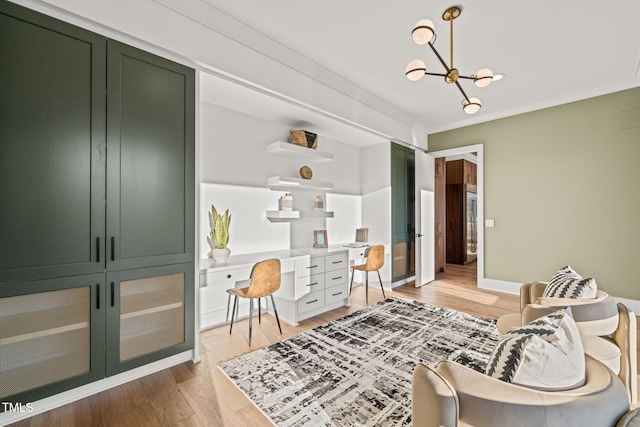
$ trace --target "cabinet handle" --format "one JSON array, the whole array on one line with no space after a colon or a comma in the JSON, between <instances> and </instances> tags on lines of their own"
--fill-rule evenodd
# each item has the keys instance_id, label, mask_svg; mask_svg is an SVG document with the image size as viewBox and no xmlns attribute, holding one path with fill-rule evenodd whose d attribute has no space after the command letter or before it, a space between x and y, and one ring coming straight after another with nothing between
<instances>
[{"instance_id":1,"label":"cabinet handle","mask_svg":"<svg viewBox=\"0 0 640 427\"><path fill-rule=\"evenodd\" d=\"M100 237L97 237L96 246L97 258L96 262L100 262Z\"/></svg>"},{"instance_id":2,"label":"cabinet handle","mask_svg":"<svg viewBox=\"0 0 640 427\"><path fill-rule=\"evenodd\" d=\"M337 296L342 294L344 292L341 292L337 293L331 295L333 296Z\"/></svg>"},{"instance_id":3,"label":"cabinet handle","mask_svg":"<svg viewBox=\"0 0 640 427\"><path fill-rule=\"evenodd\" d=\"M333 264L338 264L343 262L341 259L340 261L335 261L331 263Z\"/></svg>"},{"instance_id":4,"label":"cabinet handle","mask_svg":"<svg viewBox=\"0 0 640 427\"><path fill-rule=\"evenodd\" d=\"M96 309L99 310L100 308L100 285L98 282L97 286L97 290L96 292L97 296L96 301L97 299L97 304Z\"/></svg>"},{"instance_id":5,"label":"cabinet handle","mask_svg":"<svg viewBox=\"0 0 640 427\"><path fill-rule=\"evenodd\" d=\"M115 261L115 238L113 235L111 238L111 261Z\"/></svg>"},{"instance_id":6,"label":"cabinet handle","mask_svg":"<svg viewBox=\"0 0 640 427\"><path fill-rule=\"evenodd\" d=\"M114 282L111 282L111 287L110 291L111 297L111 307L114 307L115 303L114 292Z\"/></svg>"},{"instance_id":7,"label":"cabinet handle","mask_svg":"<svg viewBox=\"0 0 640 427\"><path fill-rule=\"evenodd\" d=\"M318 284L318 282L314 282L316 283L312 283L305 285L308 287L314 286Z\"/></svg>"},{"instance_id":8,"label":"cabinet handle","mask_svg":"<svg viewBox=\"0 0 640 427\"><path fill-rule=\"evenodd\" d=\"M310 304L314 303L318 301L316 298L315 300L314 300L307 302L306 303L306 304Z\"/></svg>"},{"instance_id":9,"label":"cabinet handle","mask_svg":"<svg viewBox=\"0 0 640 427\"><path fill-rule=\"evenodd\" d=\"M317 265L312 265L314 266L310 266L306 267L307 269L316 268L319 266Z\"/></svg>"},{"instance_id":10,"label":"cabinet handle","mask_svg":"<svg viewBox=\"0 0 640 427\"><path fill-rule=\"evenodd\" d=\"M337 280L342 279L342 276L336 276L338 277L333 277L332 280Z\"/></svg>"}]
</instances>

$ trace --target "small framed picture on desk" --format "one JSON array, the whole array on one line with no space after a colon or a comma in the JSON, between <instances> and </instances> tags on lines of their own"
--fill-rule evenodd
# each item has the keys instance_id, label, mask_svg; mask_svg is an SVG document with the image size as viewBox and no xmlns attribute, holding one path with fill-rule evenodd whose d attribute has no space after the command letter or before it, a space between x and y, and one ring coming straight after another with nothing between
<instances>
[{"instance_id":1,"label":"small framed picture on desk","mask_svg":"<svg viewBox=\"0 0 640 427\"><path fill-rule=\"evenodd\" d=\"M316 248L326 248L328 247L328 243L327 232L326 230L314 230L314 243L313 247Z\"/></svg>"}]
</instances>

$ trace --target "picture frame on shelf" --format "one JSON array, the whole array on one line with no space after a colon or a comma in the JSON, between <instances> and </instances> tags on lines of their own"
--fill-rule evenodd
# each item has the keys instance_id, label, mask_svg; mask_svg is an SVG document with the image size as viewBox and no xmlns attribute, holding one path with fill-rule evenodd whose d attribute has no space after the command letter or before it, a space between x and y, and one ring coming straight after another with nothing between
<instances>
[{"instance_id":1,"label":"picture frame on shelf","mask_svg":"<svg viewBox=\"0 0 640 427\"><path fill-rule=\"evenodd\" d=\"M314 243L313 247L316 248L326 248L328 247L328 243L327 232L326 230L314 230Z\"/></svg>"}]
</instances>

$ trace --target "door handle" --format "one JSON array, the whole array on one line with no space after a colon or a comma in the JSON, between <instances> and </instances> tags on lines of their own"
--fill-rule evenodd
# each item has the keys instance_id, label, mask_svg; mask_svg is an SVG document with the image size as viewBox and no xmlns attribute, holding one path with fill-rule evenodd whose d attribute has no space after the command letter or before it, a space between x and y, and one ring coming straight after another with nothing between
<instances>
[{"instance_id":1,"label":"door handle","mask_svg":"<svg viewBox=\"0 0 640 427\"><path fill-rule=\"evenodd\" d=\"M416 238L421 237L425 236L424 235L419 233L416 233L415 236Z\"/></svg>"},{"instance_id":2,"label":"door handle","mask_svg":"<svg viewBox=\"0 0 640 427\"><path fill-rule=\"evenodd\" d=\"M97 237L96 244L97 259L96 262L100 262L100 237Z\"/></svg>"},{"instance_id":3,"label":"door handle","mask_svg":"<svg viewBox=\"0 0 640 427\"><path fill-rule=\"evenodd\" d=\"M114 299L114 282L111 282L111 287L110 291L111 297L111 307L114 307L115 302Z\"/></svg>"},{"instance_id":4,"label":"door handle","mask_svg":"<svg viewBox=\"0 0 640 427\"><path fill-rule=\"evenodd\" d=\"M111 261L115 261L115 238L113 235L111 238Z\"/></svg>"},{"instance_id":5,"label":"door handle","mask_svg":"<svg viewBox=\"0 0 640 427\"><path fill-rule=\"evenodd\" d=\"M97 305L96 309L99 310L100 308L100 285L98 282L96 291L97 299Z\"/></svg>"}]
</instances>

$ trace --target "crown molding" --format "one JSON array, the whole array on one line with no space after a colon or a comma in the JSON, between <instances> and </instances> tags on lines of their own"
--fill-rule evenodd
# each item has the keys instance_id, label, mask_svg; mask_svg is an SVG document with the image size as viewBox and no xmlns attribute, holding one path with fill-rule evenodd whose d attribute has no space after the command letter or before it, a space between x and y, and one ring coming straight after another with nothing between
<instances>
[{"instance_id":1,"label":"crown molding","mask_svg":"<svg viewBox=\"0 0 640 427\"><path fill-rule=\"evenodd\" d=\"M569 93L532 103L522 105L475 117L430 128L429 135L436 133L460 128L521 114L574 102L625 90L640 87L640 77L636 77L623 80L604 85L594 87L581 91Z\"/></svg>"}]
</instances>

